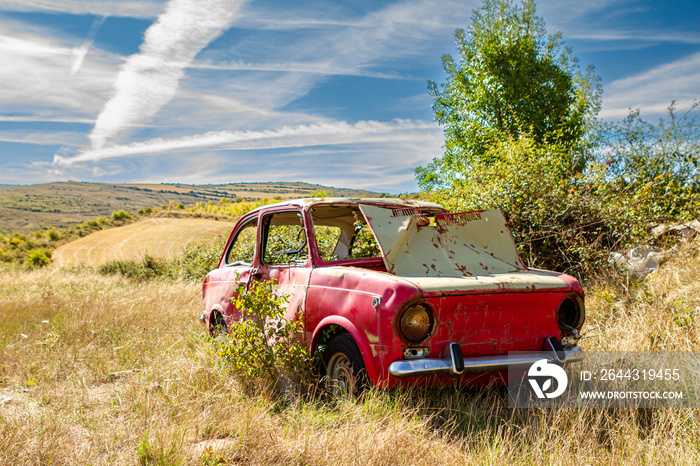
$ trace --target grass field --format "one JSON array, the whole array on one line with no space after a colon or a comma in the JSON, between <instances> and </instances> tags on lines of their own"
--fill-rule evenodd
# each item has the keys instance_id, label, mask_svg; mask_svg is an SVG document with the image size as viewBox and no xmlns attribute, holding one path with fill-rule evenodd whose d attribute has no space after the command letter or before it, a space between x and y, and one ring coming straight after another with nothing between
<instances>
[{"instance_id":1,"label":"grass field","mask_svg":"<svg viewBox=\"0 0 700 466\"><path fill-rule=\"evenodd\" d=\"M167 259L175 257L188 242L220 236L228 237L234 225L233 223L201 219L149 218L126 226L98 231L61 246L52 253L52 265L56 267L75 267L81 265L95 267L113 260L131 260L138 261L146 255Z\"/></svg>"},{"instance_id":2,"label":"grass field","mask_svg":"<svg viewBox=\"0 0 700 466\"><path fill-rule=\"evenodd\" d=\"M200 283L164 281L136 282L83 270L38 269L0 268L0 464L157 464L164 465L263 464L452 465L697 464L700 459L700 409L660 409L645 417L628 410L512 410L499 390L474 391L454 389L383 392L373 391L361 402L297 396L294 392L277 399L263 392L246 394L218 364L196 318L201 311ZM674 255L643 283L599 281L588 288L588 316L582 345L587 349L699 351L700 259L697 242Z\"/></svg>"}]
</instances>

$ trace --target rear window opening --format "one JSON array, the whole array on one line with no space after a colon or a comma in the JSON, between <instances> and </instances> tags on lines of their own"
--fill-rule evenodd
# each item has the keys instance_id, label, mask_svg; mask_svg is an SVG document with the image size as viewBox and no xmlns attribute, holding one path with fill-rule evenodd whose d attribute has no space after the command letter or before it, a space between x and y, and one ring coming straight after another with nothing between
<instances>
[{"instance_id":1,"label":"rear window opening","mask_svg":"<svg viewBox=\"0 0 700 466\"><path fill-rule=\"evenodd\" d=\"M379 245L358 205L321 205L311 208L311 215L314 231L314 235L320 260L325 263L331 263L335 265L352 265L377 270L386 271ZM431 218L435 213L427 212L422 213ZM396 210L402 210L397 205Z\"/></svg>"}]
</instances>

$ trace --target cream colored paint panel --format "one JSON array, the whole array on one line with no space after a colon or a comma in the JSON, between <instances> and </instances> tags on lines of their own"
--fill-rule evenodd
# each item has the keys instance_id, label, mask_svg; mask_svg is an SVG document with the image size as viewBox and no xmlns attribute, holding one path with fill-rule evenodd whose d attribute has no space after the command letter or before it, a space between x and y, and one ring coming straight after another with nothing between
<instances>
[{"instance_id":1,"label":"cream colored paint panel","mask_svg":"<svg viewBox=\"0 0 700 466\"><path fill-rule=\"evenodd\" d=\"M501 212L497 210L466 212L454 214L439 214L435 216L435 225L431 225L417 210L412 216L409 208L399 211L368 205L359 205L380 246L387 269L399 276L410 277L456 277L487 276L527 270L519 257L510 231Z\"/></svg>"},{"instance_id":2,"label":"cream colored paint panel","mask_svg":"<svg viewBox=\"0 0 700 466\"><path fill-rule=\"evenodd\" d=\"M500 274L486 276L470 277L412 277L408 279L422 290L424 294L429 295L436 294L440 295L461 294L465 292L491 293L496 292L520 292L524 291L551 292L571 289L569 285L556 274L545 272L531 270L524 272Z\"/></svg>"}]
</instances>

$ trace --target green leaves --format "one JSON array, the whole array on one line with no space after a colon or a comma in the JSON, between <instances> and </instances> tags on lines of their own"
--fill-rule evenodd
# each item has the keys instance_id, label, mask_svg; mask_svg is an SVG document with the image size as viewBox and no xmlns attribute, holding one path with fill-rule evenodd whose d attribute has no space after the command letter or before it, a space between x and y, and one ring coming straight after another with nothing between
<instances>
[{"instance_id":1,"label":"green leaves","mask_svg":"<svg viewBox=\"0 0 700 466\"><path fill-rule=\"evenodd\" d=\"M32 267L44 267L50 265L50 259L51 255L50 251L41 249L39 250L33 250L29 251L27 259L25 261L25 265Z\"/></svg>"},{"instance_id":2,"label":"green leaves","mask_svg":"<svg viewBox=\"0 0 700 466\"><path fill-rule=\"evenodd\" d=\"M698 105L679 115L671 105L668 117L655 124L645 122L635 110L622 123L605 125L603 141L595 152L584 154L571 153L567 147L540 143L526 134L493 142L480 157L473 157L469 165L463 165L459 177L454 178L448 188L433 189L423 197L443 204L452 210L499 208L503 210L525 260L532 266L587 275L605 270L610 252L637 244L658 244L660 240L651 236L651 228L660 223L673 223L697 218L700 213L700 128L693 114ZM586 169L580 172L577 157L586 158Z\"/></svg>"},{"instance_id":3,"label":"green leaves","mask_svg":"<svg viewBox=\"0 0 700 466\"><path fill-rule=\"evenodd\" d=\"M424 191L458 188L462 179L469 176L470 167L484 159L488 162L490 150L497 141L525 136L539 144L551 144L574 153L582 152L588 145L585 136L600 106L601 86L591 67L583 73L569 49L563 46L560 33L547 37L543 20L536 16L534 1L525 0L522 7L515 6L508 0L484 0L481 8L474 13L469 34L460 29L455 34L460 56L459 64L449 55L443 56L443 65L448 80L439 86L433 82L428 83L429 92L434 98L433 108L436 120L445 127L445 154L426 167L419 167L416 171L419 184ZM580 158L571 166L580 172L584 167Z\"/></svg>"},{"instance_id":4,"label":"green leaves","mask_svg":"<svg viewBox=\"0 0 700 466\"><path fill-rule=\"evenodd\" d=\"M276 293L273 280L267 281L253 281L247 288L243 285L239 285L231 302L240 312L240 318L229 323L229 333L224 340L213 339L215 350L221 357L225 365L246 384L255 384L261 382L266 385L279 388L280 382L297 381L310 377L313 360L305 345L300 338L303 328L303 321L285 318L287 297Z\"/></svg>"}]
</instances>

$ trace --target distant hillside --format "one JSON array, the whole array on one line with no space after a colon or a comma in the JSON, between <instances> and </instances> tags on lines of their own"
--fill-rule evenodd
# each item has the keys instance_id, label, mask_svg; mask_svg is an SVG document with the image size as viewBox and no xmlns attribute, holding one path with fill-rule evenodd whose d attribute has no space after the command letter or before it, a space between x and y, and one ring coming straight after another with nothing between
<instances>
[{"instance_id":1,"label":"distant hillside","mask_svg":"<svg viewBox=\"0 0 700 466\"><path fill-rule=\"evenodd\" d=\"M113 184L68 182L24 186L10 186L0 190L0 234L15 231L24 233L53 227L59 229L69 228L90 219L110 216L113 211L122 209L133 212L143 209L166 205L171 203L188 205L219 201L223 196L232 199L257 199L278 197L282 199L306 197L317 191L324 191L330 195L349 197L366 197L379 195L369 191L342 189L304 183L240 183L220 185L148 184Z\"/></svg>"},{"instance_id":2,"label":"distant hillside","mask_svg":"<svg viewBox=\"0 0 700 466\"><path fill-rule=\"evenodd\" d=\"M368 197L375 196L379 194L371 191L352 189L327 187L322 185L299 182L267 182L263 183L237 183L214 185L200 185L164 184L159 185L147 184L125 184L120 186L163 191L185 193L193 191L202 193L206 195L211 194L218 195L217 200L222 196L255 199L280 197L286 199L308 197L319 191L323 191L333 196L348 197Z\"/></svg>"}]
</instances>

